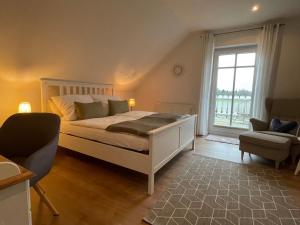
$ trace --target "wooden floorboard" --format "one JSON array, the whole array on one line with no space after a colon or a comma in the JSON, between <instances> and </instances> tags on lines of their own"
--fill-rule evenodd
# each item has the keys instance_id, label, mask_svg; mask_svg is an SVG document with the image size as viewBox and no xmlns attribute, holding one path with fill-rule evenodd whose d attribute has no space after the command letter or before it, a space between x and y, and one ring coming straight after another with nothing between
<instances>
[{"instance_id":1,"label":"wooden floorboard","mask_svg":"<svg viewBox=\"0 0 300 225\"><path fill-rule=\"evenodd\" d=\"M149 209L159 197L170 181L176 177L177 171L193 157L193 151L185 151L180 154L155 175L155 194L149 197L147 194L147 176L142 174L98 160L62 149L59 149L54 166L50 174L41 181L46 193L56 207L60 212L60 217L53 217L48 209L39 199L36 193L32 189L32 211L33 225L127 225L136 225L143 224L142 219ZM240 153L238 150L238 146L234 145L208 141L202 138L198 138L195 153L240 163ZM300 176L293 176L293 167L287 163L280 171L283 173L283 180L289 188L291 193L300 201ZM251 164L263 164L269 166L274 166L272 161L265 160L256 156L249 157L246 153L244 163Z\"/></svg>"}]
</instances>

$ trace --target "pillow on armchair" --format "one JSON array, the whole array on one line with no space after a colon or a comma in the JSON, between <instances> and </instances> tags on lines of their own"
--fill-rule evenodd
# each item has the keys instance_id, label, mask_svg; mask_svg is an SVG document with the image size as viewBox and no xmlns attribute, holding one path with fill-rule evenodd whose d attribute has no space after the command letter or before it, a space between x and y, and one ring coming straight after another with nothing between
<instances>
[{"instance_id":1,"label":"pillow on armchair","mask_svg":"<svg viewBox=\"0 0 300 225\"><path fill-rule=\"evenodd\" d=\"M276 132L287 133L295 135L297 134L298 127L298 123L295 121L282 121L276 118L273 118L270 124L270 128L271 130Z\"/></svg>"}]
</instances>

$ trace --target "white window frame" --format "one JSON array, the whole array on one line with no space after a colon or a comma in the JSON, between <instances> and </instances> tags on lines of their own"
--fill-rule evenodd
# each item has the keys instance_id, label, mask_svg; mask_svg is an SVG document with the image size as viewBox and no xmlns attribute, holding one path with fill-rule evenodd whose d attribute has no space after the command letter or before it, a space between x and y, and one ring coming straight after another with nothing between
<instances>
[{"instance_id":1,"label":"white window frame","mask_svg":"<svg viewBox=\"0 0 300 225\"><path fill-rule=\"evenodd\" d=\"M216 100L217 77L218 69L223 68L229 68L227 69L234 68L234 80L233 89L235 88L236 74L236 69L239 68L253 67L251 66L236 66L237 54L244 53L250 53L255 52L256 56L254 68L253 84L252 91L250 113L252 116L253 104L253 98L255 90L255 80L257 65L257 45L252 45L248 46L241 46L237 47L219 48L215 49L214 54L213 60L212 83L210 96L209 123L209 133L212 134L227 136L232 137L238 137L239 134L249 129L244 128L230 127L228 126L214 125L215 114ZM218 67L218 60L219 56L226 54L236 54L235 61L235 65L231 67ZM233 107L233 104L230 105ZM234 92L233 97L234 99Z\"/></svg>"}]
</instances>

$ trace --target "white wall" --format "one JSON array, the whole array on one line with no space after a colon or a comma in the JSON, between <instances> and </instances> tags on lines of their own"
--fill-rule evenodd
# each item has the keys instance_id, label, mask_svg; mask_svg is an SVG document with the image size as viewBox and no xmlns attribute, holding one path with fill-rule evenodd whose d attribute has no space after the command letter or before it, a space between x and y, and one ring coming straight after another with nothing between
<instances>
[{"instance_id":1,"label":"white wall","mask_svg":"<svg viewBox=\"0 0 300 225\"><path fill-rule=\"evenodd\" d=\"M153 111L156 102L161 101L161 102L197 104L199 96L200 79L201 69L201 41L199 32L188 36L174 49L152 70L145 77L136 90L137 102L137 109L140 109ZM179 76L173 75L173 66L178 63L184 66L183 74Z\"/></svg>"},{"instance_id":2,"label":"white wall","mask_svg":"<svg viewBox=\"0 0 300 225\"><path fill-rule=\"evenodd\" d=\"M300 98L300 17L294 19L287 22L284 28L284 33L283 37L282 44L277 73L277 78L274 93L274 97L279 98Z\"/></svg>"},{"instance_id":3,"label":"white wall","mask_svg":"<svg viewBox=\"0 0 300 225\"><path fill-rule=\"evenodd\" d=\"M40 101L39 78L47 76L68 79L110 83L114 83L118 93L126 97L133 97L133 90L143 76L155 65L174 47L182 40L186 34L187 30L172 12L160 1L120 0L53 0L49 1L31 0L2 0L0 10L0 92L1 99L0 110L0 123L11 114L16 112L18 103L25 100L31 102L34 111L40 111Z\"/></svg>"},{"instance_id":4,"label":"white wall","mask_svg":"<svg viewBox=\"0 0 300 225\"><path fill-rule=\"evenodd\" d=\"M155 103L160 101L164 102L193 104L196 112L199 99L199 94L201 70L201 62L202 58L201 53L202 49L200 36L201 32L191 34L165 57L155 68L148 73L139 86L136 91L137 99L137 109L154 110ZM255 30L251 31L234 33L227 35L217 35L215 38L215 47L219 48L227 46L252 45L257 43L260 30ZM176 77L172 72L173 67L177 63L182 64L185 70L183 76Z\"/></svg>"}]
</instances>

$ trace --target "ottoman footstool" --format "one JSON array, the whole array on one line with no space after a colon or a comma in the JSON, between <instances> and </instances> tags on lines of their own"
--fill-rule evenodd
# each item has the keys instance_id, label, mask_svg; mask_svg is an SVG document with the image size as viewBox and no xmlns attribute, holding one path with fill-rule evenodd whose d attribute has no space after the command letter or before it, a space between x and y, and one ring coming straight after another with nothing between
<instances>
[{"instance_id":1,"label":"ottoman footstool","mask_svg":"<svg viewBox=\"0 0 300 225\"><path fill-rule=\"evenodd\" d=\"M257 155L265 158L270 159L275 161L275 167L278 169L281 162L285 160L290 154L291 141L289 138L266 134L258 132L245 132L239 136L240 143L239 148L241 152L241 159L243 160L244 151L245 152Z\"/></svg>"}]
</instances>

